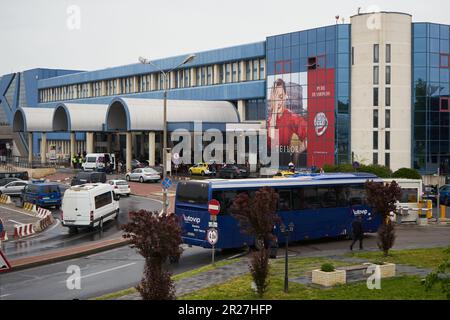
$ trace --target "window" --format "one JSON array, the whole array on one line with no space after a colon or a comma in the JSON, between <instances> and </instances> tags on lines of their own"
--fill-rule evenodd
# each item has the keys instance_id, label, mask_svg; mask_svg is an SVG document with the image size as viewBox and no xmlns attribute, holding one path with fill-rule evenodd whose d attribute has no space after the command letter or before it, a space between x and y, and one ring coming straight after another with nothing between
<instances>
[{"instance_id":1,"label":"window","mask_svg":"<svg viewBox=\"0 0 450 320\"><path fill-rule=\"evenodd\" d=\"M385 149L388 150L390 149L390 133L391 132L387 131L385 133Z\"/></svg>"},{"instance_id":2,"label":"window","mask_svg":"<svg viewBox=\"0 0 450 320\"><path fill-rule=\"evenodd\" d=\"M391 44L386 44L386 63L391 63Z\"/></svg>"},{"instance_id":3,"label":"window","mask_svg":"<svg viewBox=\"0 0 450 320\"><path fill-rule=\"evenodd\" d=\"M391 84L391 66L386 66L386 84Z\"/></svg>"},{"instance_id":4,"label":"window","mask_svg":"<svg viewBox=\"0 0 450 320\"><path fill-rule=\"evenodd\" d=\"M258 60L253 60L253 80L258 80Z\"/></svg>"},{"instance_id":5,"label":"window","mask_svg":"<svg viewBox=\"0 0 450 320\"><path fill-rule=\"evenodd\" d=\"M378 154L379 153L375 152L373 154L373 164L376 165L378 164Z\"/></svg>"},{"instance_id":6,"label":"window","mask_svg":"<svg viewBox=\"0 0 450 320\"><path fill-rule=\"evenodd\" d=\"M379 46L378 44L374 44L373 51L373 62L375 63L379 63Z\"/></svg>"},{"instance_id":7,"label":"window","mask_svg":"<svg viewBox=\"0 0 450 320\"><path fill-rule=\"evenodd\" d=\"M379 83L379 68L378 66L374 66L373 69L373 83L374 85L378 85Z\"/></svg>"},{"instance_id":8,"label":"window","mask_svg":"<svg viewBox=\"0 0 450 320\"><path fill-rule=\"evenodd\" d=\"M385 104L387 107L391 106L391 88L385 88Z\"/></svg>"},{"instance_id":9,"label":"window","mask_svg":"<svg viewBox=\"0 0 450 320\"><path fill-rule=\"evenodd\" d=\"M265 79L265 59L261 59L260 62L260 67L259 71L260 75L259 79Z\"/></svg>"},{"instance_id":10,"label":"window","mask_svg":"<svg viewBox=\"0 0 450 320\"><path fill-rule=\"evenodd\" d=\"M213 68L212 66L208 66L207 69L207 85L211 85L212 84L213 72Z\"/></svg>"},{"instance_id":11,"label":"window","mask_svg":"<svg viewBox=\"0 0 450 320\"><path fill-rule=\"evenodd\" d=\"M390 110L386 110L385 113L385 128L390 128L391 124L391 118L390 120L391 115Z\"/></svg>"},{"instance_id":12,"label":"window","mask_svg":"<svg viewBox=\"0 0 450 320\"><path fill-rule=\"evenodd\" d=\"M348 194L348 199L350 203L351 206L358 205L362 205L366 203L366 193L364 185L352 185L346 191Z\"/></svg>"},{"instance_id":13,"label":"window","mask_svg":"<svg viewBox=\"0 0 450 320\"><path fill-rule=\"evenodd\" d=\"M279 190L278 193L279 197L278 206L278 210L281 211L288 211L292 209L291 202L291 190Z\"/></svg>"},{"instance_id":14,"label":"window","mask_svg":"<svg viewBox=\"0 0 450 320\"><path fill-rule=\"evenodd\" d=\"M443 112L448 112L450 111L449 106L449 100L450 98L446 97L440 97L440 111Z\"/></svg>"},{"instance_id":15,"label":"window","mask_svg":"<svg viewBox=\"0 0 450 320\"><path fill-rule=\"evenodd\" d=\"M378 110L373 110L373 128L378 128Z\"/></svg>"},{"instance_id":16,"label":"window","mask_svg":"<svg viewBox=\"0 0 450 320\"><path fill-rule=\"evenodd\" d=\"M352 65L354 65L355 61L354 52L355 54L354 49L354 47L352 47L351 51L351 55Z\"/></svg>"},{"instance_id":17,"label":"window","mask_svg":"<svg viewBox=\"0 0 450 320\"><path fill-rule=\"evenodd\" d=\"M317 188L313 187L303 187L292 190L293 210L299 210L316 209L320 207L320 205L317 194Z\"/></svg>"},{"instance_id":18,"label":"window","mask_svg":"<svg viewBox=\"0 0 450 320\"><path fill-rule=\"evenodd\" d=\"M107 192L97 196L95 196L95 208L98 209L112 203L112 192L110 191L108 192Z\"/></svg>"},{"instance_id":19,"label":"window","mask_svg":"<svg viewBox=\"0 0 450 320\"><path fill-rule=\"evenodd\" d=\"M196 182L192 182L186 181L188 182L182 182L178 184L177 191L177 201L190 203L197 204L206 204L208 201L208 184Z\"/></svg>"},{"instance_id":20,"label":"window","mask_svg":"<svg viewBox=\"0 0 450 320\"><path fill-rule=\"evenodd\" d=\"M450 68L450 55L448 54L441 54L440 57L440 68Z\"/></svg>"},{"instance_id":21,"label":"window","mask_svg":"<svg viewBox=\"0 0 450 320\"><path fill-rule=\"evenodd\" d=\"M246 79L247 81L251 80L251 75L252 65L252 61L247 61L246 64Z\"/></svg>"},{"instance_id":22,"label":"window","mask_svg":"<svg viewBox=\"0 0 450 320\"><path fill-rule=\"evenodd\" d=\"M373 91L373 104L374 106L378 106L379 104L379 90L378 88L374 88Z\"/></svg>"},{"instance_id":23,"label":"window","mask_svg":"<svg viewBox=\"0 0 450 320\"><path fill-rule=\"evenodd\" d=\"M236 62L235 61L232 65L232 80L230 81L235 82L237 82L238 77L237 79L238 73L237 75L238 63Z\"/></svg>"},{"instance_id":24,"label":"window","mask_svg":"<svg viewBox=\"0 0 450 320\"><path fill-rule=\"evenodd\" d=\"M378 149L378 131L374 131L373 134L373 149L376 150Z\"/></svg>"},{"instance_id":25,"label":"window","mask_svg":"<svg viewBox=\"0 0 450 320\"><path fill-rule=\"evenodd\" d=\"M228 83L230 82L231 72L231 64L229 63L227 64L226 65L226 69L225 82Z\"/></svg>"},{"instance_id":26,"label":"window","mask_svg":"<svg viewBox=\"0 0 450 320\"><path fill-rule=\"evenodd\" d=\"M386 153L385 156L385 166L390 167L390 153Z\"/></svg>"},{"instance_id":27,"label":"window","mask_svg":"<svg viewBox=\"0 0 450 320\"><path fill-rule=\"evenodd\" d=\"M332 208L336 207L337 200L336 197L336 191L334 188L330 187L319 187L318 190L318 195L320 203L322 208Z\"/></svg>"}]
</instances>

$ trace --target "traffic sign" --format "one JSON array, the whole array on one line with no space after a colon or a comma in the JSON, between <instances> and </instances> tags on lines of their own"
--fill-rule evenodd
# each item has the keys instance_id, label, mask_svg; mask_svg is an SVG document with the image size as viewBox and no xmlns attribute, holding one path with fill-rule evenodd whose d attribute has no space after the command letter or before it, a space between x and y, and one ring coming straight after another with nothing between
<instances>
[{"instance_id":1,"label":"traffic sign","mask_svg":"<svg viewBox=\"0 0 450 320\"><path fill-rule=\"evenodd\" d=\"M207 230L207 239L209 243L213 246L218 242L218 236L219 238L218 231L218 230L214 228L211 228Z\"/></svg>"},{"instance_id":2,"label":"traffic sign","mask_svg":"<svg viewBox=\"0 0 450 320\"><path fill-rule=\"evenodd\" d=\"M0 273L3 272L7 271L11 269L11 266L1 250L0 251Z\"/></svg>"},{"instance_id":3,"label":"traffic sign","mask_svg":"<svg viewBox=\"0 0 450 320\"><path fill-rule=\"evenodd\" d=\"M0 235L2 233L4 229L3 222L0 218Z\"/></svg>"},{"instance_id":4,"label":"traffic sign","mask_svg":"<svg viewBox=\"0 0 450 320\"><path fill-rule=\"evenodd\" d=\"M209 221L208 225L210 229L211 228L217 228L218 226L218 225L217 221Z\"/></svg>"},{"instance_id":5,"label":"traffic sign","mask_svg":"<svg viewBox=\"0 0 450 320\"><path fill-rule=\"evenodd\" d=\"M217 215L220 211L220 202L215 199L211 199L208 203L208 212L212 215Z\"/></svg>"},{"instance_id":6,"label":"traffic sign","mask_svg":"<svg viewBox=\"0 0 450 320\"><path fill-rule=\"evenodd\" d=\"M170 188L170 187L172 184L172 182L170 178L166 177L162 182L162 186L166 189Z\"/></svg>"},{"instance_id":7,"label":"traffic sign","mask_svg":"<svg viewBox=\"0 0 450 320\"><path fill-rule=\"evenodd\" d=\"M174 153L173 155L173 159L176 160L178 160L180 158L178 153Z\"/></svg>"}]
</instances>

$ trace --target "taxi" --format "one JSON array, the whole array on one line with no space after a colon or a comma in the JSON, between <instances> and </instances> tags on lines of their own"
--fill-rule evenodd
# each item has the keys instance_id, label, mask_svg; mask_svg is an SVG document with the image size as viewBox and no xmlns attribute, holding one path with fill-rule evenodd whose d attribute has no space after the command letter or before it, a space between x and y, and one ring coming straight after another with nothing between
<instances>
[{"instance_id":1,"label":"taxi","mask_svg":"<svg viewBox=\"0 0 450 320\"><path fill-rule=\"evenodd\" d=\"M194 175L202 175L202 176L211 174L211 172L207 163L198 163L189 168L189 174Z\"/></svg>"},{"instance_id":2,"label":"taxi","mask_svg":"<svg viewBox=\"0 0 450 320\"><path fill-rule=\"evenodd\" d=\"M277 173L277 174L272 177L275 178L286 178L299 173L299 172L296 171L294 172L287 170L282 170Z\"/></svg>"}]
</instances>

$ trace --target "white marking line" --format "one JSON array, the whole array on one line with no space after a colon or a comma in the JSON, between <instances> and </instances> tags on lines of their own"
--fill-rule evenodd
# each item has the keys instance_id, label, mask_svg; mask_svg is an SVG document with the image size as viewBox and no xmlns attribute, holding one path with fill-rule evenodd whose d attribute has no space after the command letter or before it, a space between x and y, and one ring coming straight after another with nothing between
<instances>
[{"instance_id":1,"label":"white marking line","mask_svg":"<svg viewBox=\"0 0 450 320\"><path fill-rule=\"evenodd\" d=\"M26 213L22 211L16 210L9 207L1 206L0 207L1 208L2 208L15 212L19 213L33 217L37 218L35 217L37 216L27 213Z\"/></svg>"},{"instance_id":2,"label":"white marking line","mask_svg":"<svg viewBox=\"0 0 450 320\"><path fill-rule=\"evenodd\" d=\"M0 298L4 298L5 297L13 295L11 294L3 294L5 295L0 295Z\"/></svg>"},{"instance_id":3,"label":"white marking line","mask_svg":"<svg viewBox=\"0 0 450 320\"><path fill-rule=\"evenodd\" d=\"M9 221L10 221L17 224L22 225L24 225L24 223L16 221L15 220L9 219Z\"/></svg>"},{"instance_id":4,"label":"white marking line","mask_svg":"<svg viewBox=\"0 0 450 320\"><path fill-rule=\"evenodd\" d=\"M112 268L97 272L82 276L79 278L81 279L90 277L116 270L125 268L132 265L136 264L136 262L135 262L124 265L120 266L119 266ZM65 280L63 281L61 281L61 283L65 283L67 281Z\"/></svg>"}]
</instances>

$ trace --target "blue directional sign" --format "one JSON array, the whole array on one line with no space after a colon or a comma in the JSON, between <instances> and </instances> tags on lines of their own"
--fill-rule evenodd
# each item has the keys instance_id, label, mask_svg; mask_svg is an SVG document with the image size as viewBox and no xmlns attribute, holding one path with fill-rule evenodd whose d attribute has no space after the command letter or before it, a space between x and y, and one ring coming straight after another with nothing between
<instances>
[{"instance_id":1,"label":"blue directional sign","mask_svg":"<svg viewBox=\"0 0 450 320\"><path fill-rule=\"evenodd\" d=\"M170 178L166 177L162 182L162 186L166 189L169 189L172 184L172 182Z\"/></svg>"},{"instance_id":2,"label":"blue directional sign","mask_svg":"<svg viewBox=\"0 0 450 320\"><path fill-rule=\"evenodd\" d=\"M2 233L4 229L3 222L0 218L0 235Z\"/></svg>"}]
</instances>

